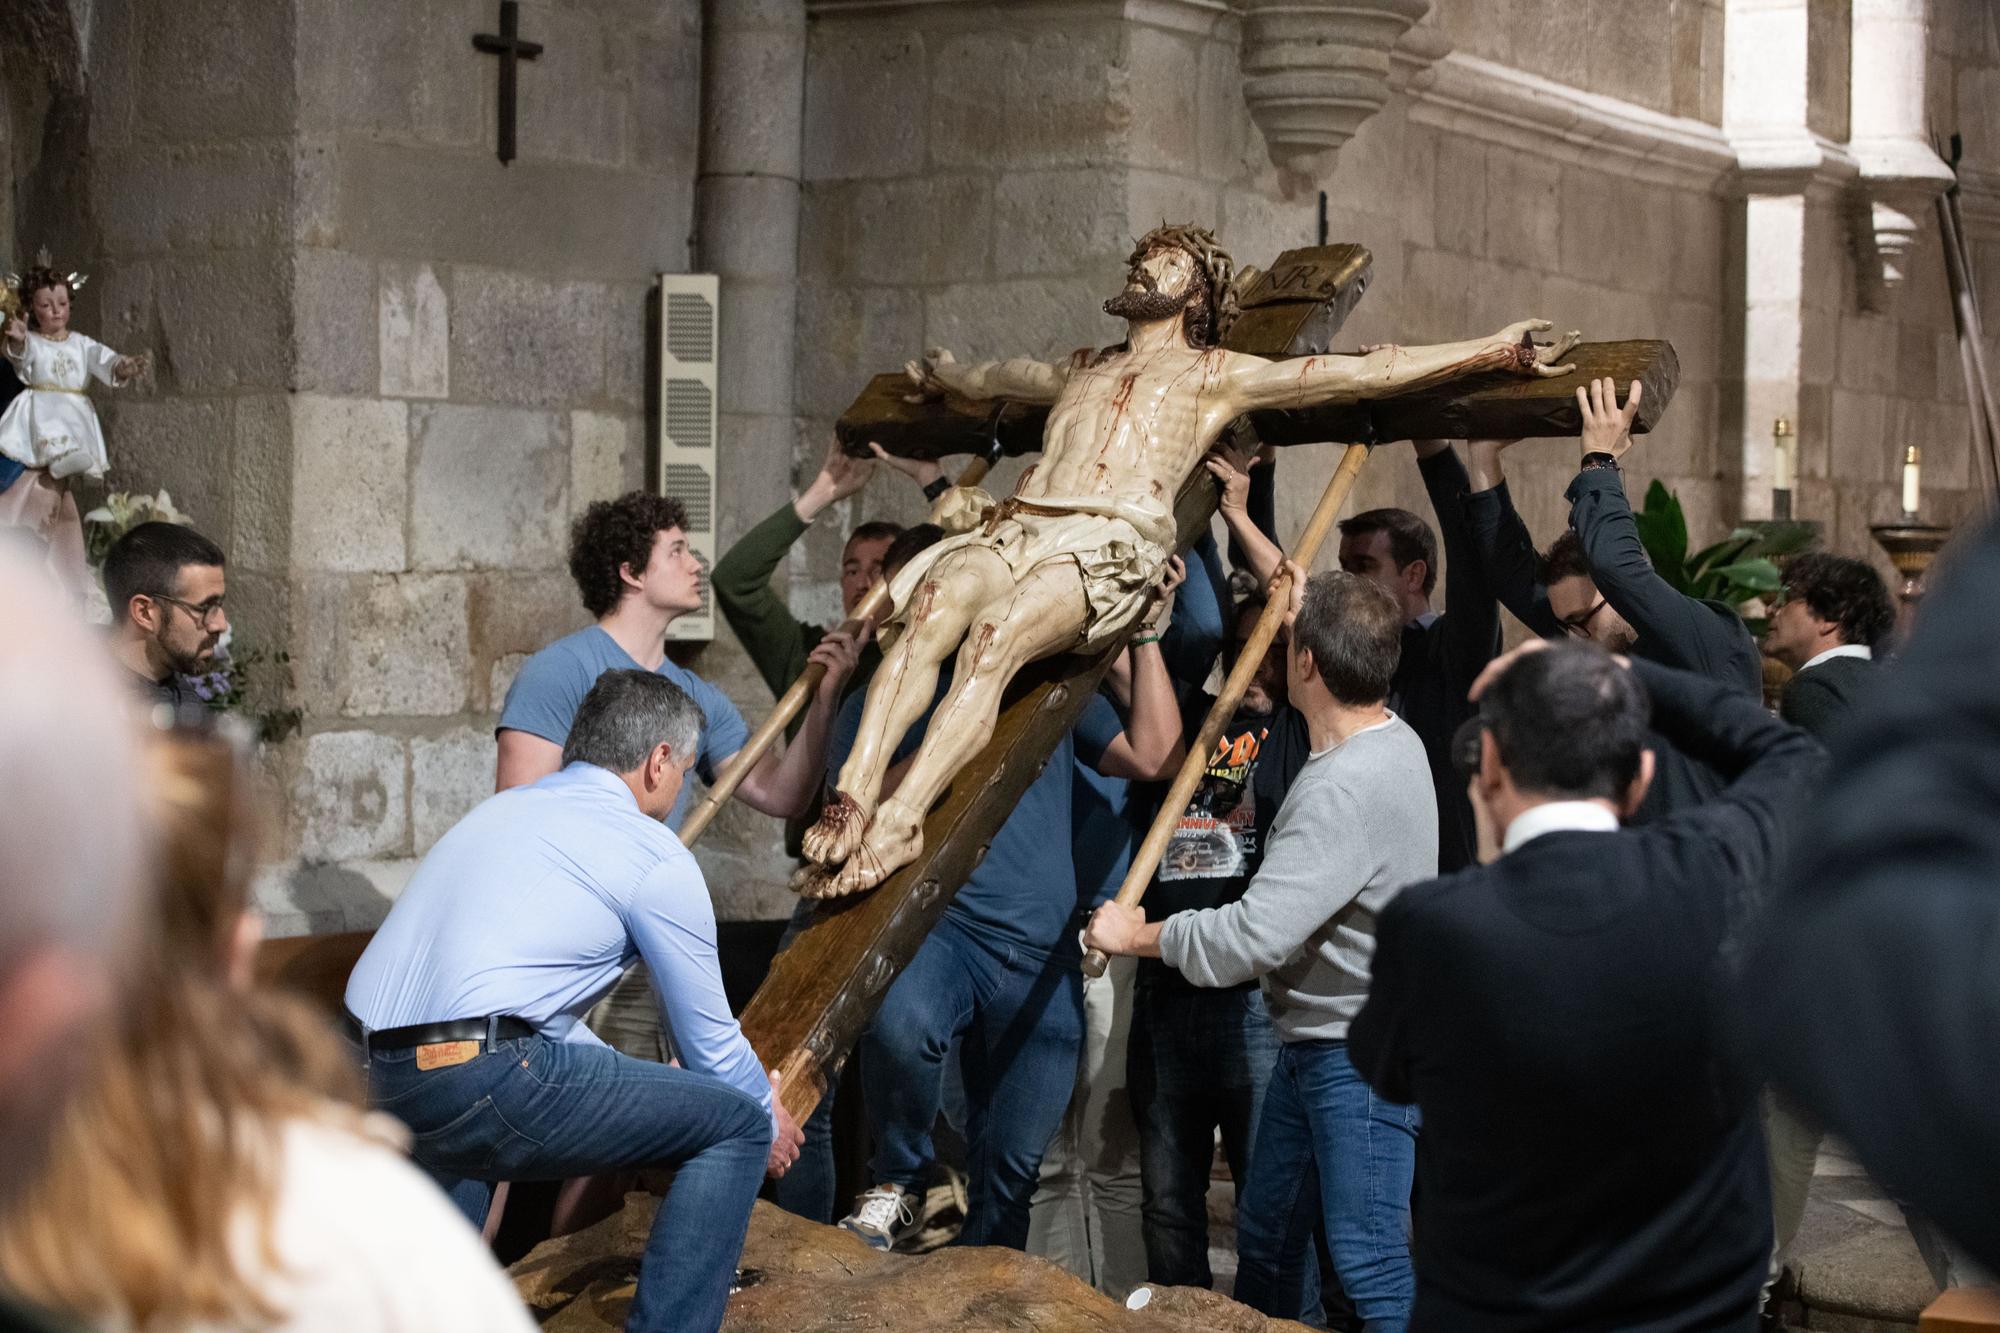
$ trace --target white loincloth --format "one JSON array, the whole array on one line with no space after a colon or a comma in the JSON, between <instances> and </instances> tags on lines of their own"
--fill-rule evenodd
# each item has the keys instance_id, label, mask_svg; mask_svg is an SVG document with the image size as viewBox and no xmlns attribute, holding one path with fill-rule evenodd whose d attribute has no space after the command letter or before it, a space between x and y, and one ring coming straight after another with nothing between
<instances>
[{"instance_id":1,"label":"white loincloth","mask_svg":"<svg viewBox=\"0 0 2000 1333\"><path fill-rule=\"evenodd\" d=\"M1072 650L1096 648L1123 631L1142 613L1172 554L1176 532L1172 514L1164 508L1104 497L1036 497L1026 502L1043 509L1065 510L1059 516L1020 511L1002 519L988 531L985 523L945 538L911 559L892 581L890 592L895 611L885 624L899 630L914 591L941 558L973 547L992 551L1004 561L1017 583L1038 568L1062 560L1072 561L1080 572L1087 612ZM990 497L975 488L956 488L941 499L936 511L945 526L971 521L994 504Z\"/></svg>"}]
</instances>

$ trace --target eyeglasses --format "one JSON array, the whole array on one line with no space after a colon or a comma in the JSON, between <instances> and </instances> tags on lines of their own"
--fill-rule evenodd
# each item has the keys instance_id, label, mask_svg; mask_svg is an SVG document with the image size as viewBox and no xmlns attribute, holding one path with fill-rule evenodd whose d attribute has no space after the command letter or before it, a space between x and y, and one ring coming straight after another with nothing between
<instances>
[{"instance_id":1,"label":"eyeglasses","mask_svg":"<svg viewBox=\"0 0 2000 1333\"><path fill-rule=\"evenodd\" d=\"M1589 623L1607 604L1606 599L1601 597L1586 611L1575 617L1559 621L1566 634L1579 638L1589 638Z\"/></svg>"},{"instance_id":2,"label":"eyeglasses","mask_svg":"<svg viewBox=\"0 0 2000 1333\"><path fill-rule=\"evenodd\" d=\"M218 621L226 625L225 603L220 597L200 604L193 604L165 594L149 593L150 598L177 606L188 612L203 629L218 628Z\"/></svg>"}]
</instances>

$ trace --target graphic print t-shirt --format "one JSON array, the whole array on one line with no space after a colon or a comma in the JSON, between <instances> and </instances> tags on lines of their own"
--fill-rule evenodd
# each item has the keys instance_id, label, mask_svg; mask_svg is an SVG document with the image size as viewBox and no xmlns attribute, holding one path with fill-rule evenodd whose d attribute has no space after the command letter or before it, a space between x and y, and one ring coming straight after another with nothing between
<instances>
[{"instance_id":1,"label":"graphic print t-shirt","mask_svg":"<svg viewBox=\"0 0 2000 1333\"><path fill-rule=\"evenodd\" d=\"M1176 912L1222 906L1240 898L1261 861L1265 839L1288 788L1311 753L1303 716L1286 706L1268 715L1238 714L1225 729L1208 758L1203 778L1172 834L1144 903L1148 920L1160 920ZM1149 985L1188 986L1174 969L1158 960L1143 960L1140 972ZM1212 699L1200 695L1187 711L1187 735L1197 730Z\"/></svg>"}]
</instances>

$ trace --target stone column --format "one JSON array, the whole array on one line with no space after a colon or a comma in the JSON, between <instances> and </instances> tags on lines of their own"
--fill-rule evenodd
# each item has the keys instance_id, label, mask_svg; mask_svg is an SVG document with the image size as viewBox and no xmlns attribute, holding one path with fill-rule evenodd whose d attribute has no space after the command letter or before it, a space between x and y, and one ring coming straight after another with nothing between
<instances>
[{"instance_id":1,"label":"stone column","mask_svg":"<svg viewBox=\"0 0 2000 1333\"><path fill-rule=\"evenodd\" d=\"M1853 0L1849 140L1857 164L1883 289L1898 287L1904 276L1910 249L1933 222L1932 202L1951 183L1952 173L1927 141L1926 84L1928 0ZM1863 282L1864 298L1873 283Z\"/></svg>"},{"instance_id":2,"label":"stone column","mask_svg":"<svg viewBox=\"0 0 2000 1333\"><path fill-rule=\"evenodd\" d=\"M1835 211L1810 205L1834 202L1855 171L1845 149L1813 131L1809 73L1810 15L1808 0L1729 0L1726 21L1723 129L1738 157L1738 180L1744 195L1742 412L1739 438L1743 517L1771 518L1774 463L1772 424L1781 415L1798 423L1801 436L1826 431L1826 403L1801 392L1808 378L1810 302L1824 299L1825 279L1807 282L1809 257L1823 250L1813 228L1826 226Z\"/></svg>"},{"instance_id":3,"label":"stone column","mask_svg":"<svg viewBox=\"0 0 2000 1333\"><path fill-rule=\"evenodd\" d=\"M793 401L805 26L804 0L706 0L704 22L701 164L697 184L696 268L720 275L720 467L724 476L719 536L723 548L789 494L794 446Z\"/></svg>"}]
</instances>

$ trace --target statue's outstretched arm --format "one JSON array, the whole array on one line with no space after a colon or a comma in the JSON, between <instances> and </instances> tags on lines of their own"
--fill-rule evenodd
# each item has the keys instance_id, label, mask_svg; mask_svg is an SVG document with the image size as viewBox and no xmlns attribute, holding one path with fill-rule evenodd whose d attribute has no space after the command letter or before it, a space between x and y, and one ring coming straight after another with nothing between
<instances>
[{"instance_id":1,"label":"statue's outstretched arm","mask_svg":"<svg viewBox=\"0 0 2000 1333\"><path fill-rule=\"evenodd\" d=\"M1520 321L1487 338L1421 346L1381 345L1356 356L1324 355L1272 362L1245 357L1232 379L1245 410L1312 406L1321 403L1386 397L1481 371L1504 370L1526 375L1547 376L1566 374L1574 367L1555 363L1575 345L1581 335L1572 331L1549 344L1534 344L1531 335L1551 328L1545 320Z\"/></svg>"},{"instance_id":2,"label":"statue's outstretched arm","mask_svg":"<svg viewBox=\"0 0 2000 1333\"><path fill-rule=\"evenodd\" d=\"M945 388L975 400L1007 399L1029 403L1054 404L1070 374L1070 364L1050 364L1027 358L959 364L948 350L933 347L922 360L906 362L906 372L920 391L934 393Z\"/></svg>"}]
</instances>

